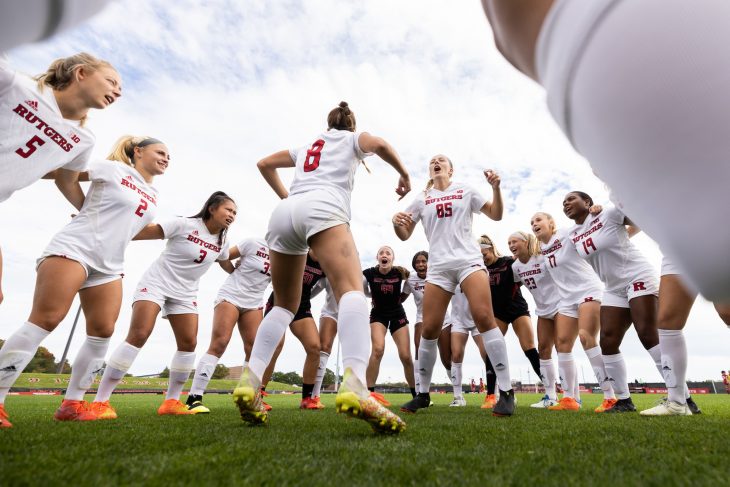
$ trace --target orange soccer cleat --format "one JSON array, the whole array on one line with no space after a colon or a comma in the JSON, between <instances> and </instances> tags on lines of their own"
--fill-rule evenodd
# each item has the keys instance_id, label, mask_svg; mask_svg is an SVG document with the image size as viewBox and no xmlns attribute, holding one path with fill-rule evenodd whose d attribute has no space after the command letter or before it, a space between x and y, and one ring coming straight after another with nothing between
<instances>
[{"instance_id":1,"label":"orange soccer cleat","mask_svg":"<svg viewBox=\"0 0 730 487\"><path fill-rule=\"evenodd\" d=\"M313 397L313 401L316 403L317 409L324 409L325 407L325 405L321 403L320 398L320 396L315 396L317 397Z\"/></svg>"},{"instance_id":2,"label":"orange soccer cleat","mask_svg":"<svg viewBox=\"0 0 730 487\"><path fill-rule=\"evenodd\" d=\"M484 401L482 405L481 404L481 409L491 409L496 405L497 401L496 395L494 394L490 394L486 396Z\"/></svg>"},{"instance_id":3,"label":"orange soccer cleat","mask_svg":"<svg viewBox=\"0 0 730 487\"><path fill-rule=\"evenodd\" d=\"M391 403L386 399L385 399L384 395L373 391L368 394L379 403L384 406L387 407L391 406Z\"/></svg>"},{"instance_id":4,"label":"orange soccer cleat","mask_svg":"<svg viewBox=\"0 0 730 487\"><path fill-rule=\"evenodd\" d=\"M10 428L12 427L12 423L10 423L8 414L7 413L4 407L4 404L0 404L0 428Z\"/></svg>"},{"instance_id":5,"label":"orange soccer cleat","mask_svg":"<svg viewBox=\"0 0 730 487\"><path fill-rule=\"evenodd\" d=\"M188 415L195 414L189 410L187 406L180 401L176 399L166 399L157 410L158 415Z\"/></svg>"},{"instance_id":6,"label":"orange soccer cleat","mask_svg":"<svg viewBox=\"0 0 730 487\"><path fill-rule=\"evenodd\" d=\"M63 400L61 406L54 412L54 419L60 421L92 421L98 419L95 413L91 411L89 403L82 400Z\"/></svg>"},{"instance_id":7,"label":"orange soccer cleat","mask_svg":"<svg viewBox=\"0 0 730 487\"><path fill-rule=\"evenodd\" d=\"M549 410L560 411L558 410L573 411L578 411L581 407L579 403L573 398L564 396L564 397L560 399L557 405L552 406L548 407Z\"/></svg>"},{"instance_id":8,"label":"orange soccer cleat","mask_svg":"<svg viewBox=\"0 0 730 487\"><path fill-rule=\"evenodd\" d=\"M112 419L117 419L117 415L115 409L111 406L109 401L96 401L91 403L90 410L96 415L97 419L103 420Z\"/></svg>"},{"instance_id":9,"label":"orange soccer cleat","mask_svg":"<svg viewBox=\"0 0 730 487\"><path fill-rule=\"evenodd\" d=\"M307 397L303 399L300 403L300 409L315 410L323 409L322 408L318 398Z\"/></svg>"},{"instance_id":10,"label":"orange soccer cleat","mask_svg":"<svg viewBox=\"0 0 730 487\"><path fill-rule=\"evenodd\" d=\"M616 404L617 400L618 399L612 398L609 399L604 399L600 405L594 409L595 414L596 413L602 413L610 409Z\"/></svg>"}]
</instances>

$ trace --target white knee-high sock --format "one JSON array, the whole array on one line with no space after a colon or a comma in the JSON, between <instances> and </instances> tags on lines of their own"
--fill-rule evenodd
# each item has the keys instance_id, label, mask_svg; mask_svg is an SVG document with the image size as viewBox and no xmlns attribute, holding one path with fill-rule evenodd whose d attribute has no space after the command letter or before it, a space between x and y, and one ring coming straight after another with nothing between
<instances>
[{"instance_id":1,"label":"white knee-high sock","mask_svg":"<svg viewBox=\"0 0 730 487\"><path fill-rule=\"evenodd\" d=\"M438 339L429 340L422 337L420 341L418 354L419 356L419 368L418 373L420 377L420 389L416 392L423 393L429 393L433 371L438 355Z\"/></svg>"},{"instance_id":2,"label":"white knee-high sock","mask_svg":"<svg viewBox=\"0 0 730 487\"><path fill-rule=\"evenodd\" d=\"M195 370L194 376L190 391L190 395L203 395L212 377L220 358L206 352L200 359Z\"/></svg>"},{"instance_id":3,"label":"white knee-high sock","mask_svg":"<svg viewBox=\"0 0 730 487\"><path fill-rule=\"evenodd\" d=\"M668 391L668 399L677 403L684 404L688 395L688 391L686 387L686 376L688 357L687 348L683 330L665 330L659 329L658 331L661 350L662 372Z\"/></svg>"},{"instance_id":4,"label":"white knee-high sock","mask_svg":"<svg viewBox=\"0 0 730 487\"><path fill-rule=\"evenodd\" d=\"M606 356L601 354L601 350L599 346L597 346L590 349L586 349L585 351L595 375L599 385L603 392L605 399L610 399L614 397L615 382L613 383L609 380L609 376L615 380L617 379L611 376L607 371L604 360ZM626 391L628 391L628 386L626 386ZM625 370L625 363L624 365L624 372Z\"/></svg>"},{"instance_id":5,"label":"white knee-high sock","mask_svg":"<svg viewBox=\"0 0 730 487\"><path fill-rule=\"evenodd\" d=\"M287 328L295 315L286 309L275 305L272 310L265 316L260 325L257 332L252 349L249 361L249 367L259 380L261 380L266 369L269 364L278 345Z\"/></svg>"},{"instance_id":6,"label":"white knee-high sock","mask_svg":"<svg viewBox=\"0 0 730 487\"><path fill-rule=\"evenodd\" d=\"M314 389L313 387L312 397L319 397L321 393L321 388L326 371L328 361L330 354L320 351L320 359L315 380Z\"/></svg>"},{"instance_id":7,"label":"white knee-high sock","mask_svg":"<svg viewBox=\"0 0 730 487\"><path fill-rule=\"evenodd\" d=\"M338 330L342 352L344 369L350 368L355 376L364 384L366 384L366 371L370 355L371 344L369 322L369 308L367 300L363 292L359 291L351 291L342 295L339 303L338 314Z\"/></svg>"},{"instance_id":8,"label":"white knee-high sock","mask_svg":"<svg viewBox=\"0 0 730 487\"><path fill-rule=\"evenodd\" d=\"M626 364L621 353L613 355L603 355L603 362L605 366L605 370L609 378L612 382L614 391L617 399L626 399L630 397L628 385Z\"/></svg>"},{"instance_id":9,"label":"white knee-high sock","mask_svg":"<svg viewBox=\"0 0 730 487\"><path fill-rule=\"evenodd\" d=\"M185 384L188 379L195 364L195 352L190 352L176 351L171 361L168 391L167 390L166 399L179 399Z\"/></svg>"},{"instance_id":10,"label":"white knee-high sock","mask_svg":"<svg viewBox=\"0 0 730 487\"><path fill-rule=\"evenodd\" d=\"M661 377L663 377L661 358L661 347L658 343L657 345L651 348L652 349L647 349L647 351L651 357Z\"/></svg>"},{"instance_id":11,"label":"white knee-high sock","mask_svg":"<svg viewBox=\"0 0 730 487\"><path fill-rule=\"evenodd\" d=\"M453 389L454 398L463 398L462 385L462 363L457 363L451 362L451 378Z\"/></svg>"},{"instance_id":12,"label":"white knee-high sock","mask_svg":"<svg viewBox=\"0 0 730 487\"><path fill-rule=\"evenodd\" d=\"M140 349L124 341L113 352L108 361L94 400L96 402L104 402L109 400L116 387L132 365L140 351Z\"/></svg>"},{"instance_id":13,"label":"white knee-high sock","mask_svg":"<svg viewBox=\"0 0 730 487\"><path fill-rule=\"evenodd\" d=\"M495 328L480 334L486 350L495 371L500 390L504 391L508 391L512 389L508 358L505 340L499 328Z\"/></svg>"},{"instance_id":14,"label":"white knee-high sock","mask_svg":"<svg viewBox=\"0 0 730 487\"><path fill-rule=\"evenodd\" d=\"M543 379L543 383L545 387L546 393L550 399L556 399L556 390L555 385L556 381L554 364L552 358L548 359L540 359L540 371Z\"/></svg>"},{"instance_id":15,"label":"white knee-high sock","mask_svg":"<svg viewBox=\"0 0 730 487\"><path fill-rule=\"evenodd\" d=\"M558 356L559 376L560 374L561 383L564 393L564 397L569 397L574 398L575 391L576 377L577 376L574 358L572 353L560 353L559 351Z\"/></svg>"},{"instance_id":16,"label":"white knee-high sock","mask_svg":"<svg viewBox=\"0 0 730 487\"><path fill-rule=\"evenodd\" d=\"M419 359L415 358L413 362L414 371L415 387L417 393L420 392L420 382L419 363Z\"/></svg>"},{"instance_id":17,"label":"white knee-high sock","mask_svg":"<svg viewBox=\"0 0 730 487\"><path fill-rule=\"evenodd\" d=\"M108 350L110 338L106 338L87 336L86 340L79 351L75 360L72 366L72 373L65 397L66 400L82 400L86 392L91 386L97 375L103 370L104 358Z\"/></svg>"},{"instance_id":18,"label":"white knee-high sock","mask_svg":"<svg viewBox=\"0 0 730 487\"><path fill-rule=\"evenodd\" d=\"M7 340L0 351L0 405L4 403L6 397L10 389L24 369L32 359L41 342L51 333L29 322L25 322L21 327L16 330Z\"/></svg>"}]
</instances>

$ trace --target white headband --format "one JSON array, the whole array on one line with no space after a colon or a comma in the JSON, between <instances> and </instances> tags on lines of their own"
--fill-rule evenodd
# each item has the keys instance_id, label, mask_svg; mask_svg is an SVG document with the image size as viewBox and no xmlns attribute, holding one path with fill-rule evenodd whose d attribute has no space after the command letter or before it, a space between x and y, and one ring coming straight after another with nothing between
<instances>
[{"instance_id":1,"label":"white headband","mask_svg":"<svg viewBox=\"0 0 730 487\"><path fill-rule=\"evenodd\" d=\"M524 241L528 241L528 239L520 232L513 232L515 233L511 234L509 238L516 238Z\"/></svg>"}]
</instances>

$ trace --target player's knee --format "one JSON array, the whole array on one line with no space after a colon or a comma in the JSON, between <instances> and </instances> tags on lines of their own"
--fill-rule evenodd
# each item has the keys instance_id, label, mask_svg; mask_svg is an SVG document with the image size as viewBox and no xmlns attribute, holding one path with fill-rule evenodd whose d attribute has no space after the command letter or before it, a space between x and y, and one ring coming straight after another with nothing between
<instances>
[{"instance_id":1,"label":"player's knee","mask_svg":"<svg viewBox=\"0 0 730 487\"><path fill-rule=\"evenodd\" d=\"M384 354L384 347L375 345L372 347L372 351L371 353L372 357L376 359L377 360L381 360Z\"/></svg>"},{"instance_id":2,"label":"player's knee","mask_svg":"<svg viewBox=\"0 0 730 487\"><path fill-rule=\"evenodd\" d=\"M541 359L547 359L551 357L552 347L553 349L552 344L540 343L538 343L538 353Z\"/></svg>"}]
</instances>

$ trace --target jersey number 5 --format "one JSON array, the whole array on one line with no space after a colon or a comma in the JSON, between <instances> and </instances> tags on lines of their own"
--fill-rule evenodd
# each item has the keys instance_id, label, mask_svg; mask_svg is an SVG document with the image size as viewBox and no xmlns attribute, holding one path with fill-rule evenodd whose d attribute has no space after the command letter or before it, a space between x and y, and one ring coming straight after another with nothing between
<instances>
[{"instance_id":1,"label":"jersey number 5","mask_svg":"<svg viewBox=\"0 0 730 487\"><path fill-rule=\"evenodd\" d=\"M200 255L199 257L192 262L201 264L207 255L207 251L203 249L200 249Z\"/></svg>"},{"instance_id":2,"label":"jersey number 5","mask_svg":"<svg viewBox=\"0 0 730 487\"><path fill-rule=\"evenodd\" d=\"M303 168L304 172L311 172L315 170L319 167L321 152L325 143L324 140L320 139L315 141L311 148L307 152L307 156L304 163Z\"/></svg>"},{"instance_id":3,"label":"jersey number 5","mask_svg":"<svg viewBox=\"0 0 730 487\"><path fill-rule=\"evenodd\" d=\"M24 151L23 148L18 148L15 152L23 158L27 158L31 156L35 152L37 148L45 144L45 141L40 138L40 137L36 135L31 138L26 144L27 150Z\"/></svg>"}]
</instances>

